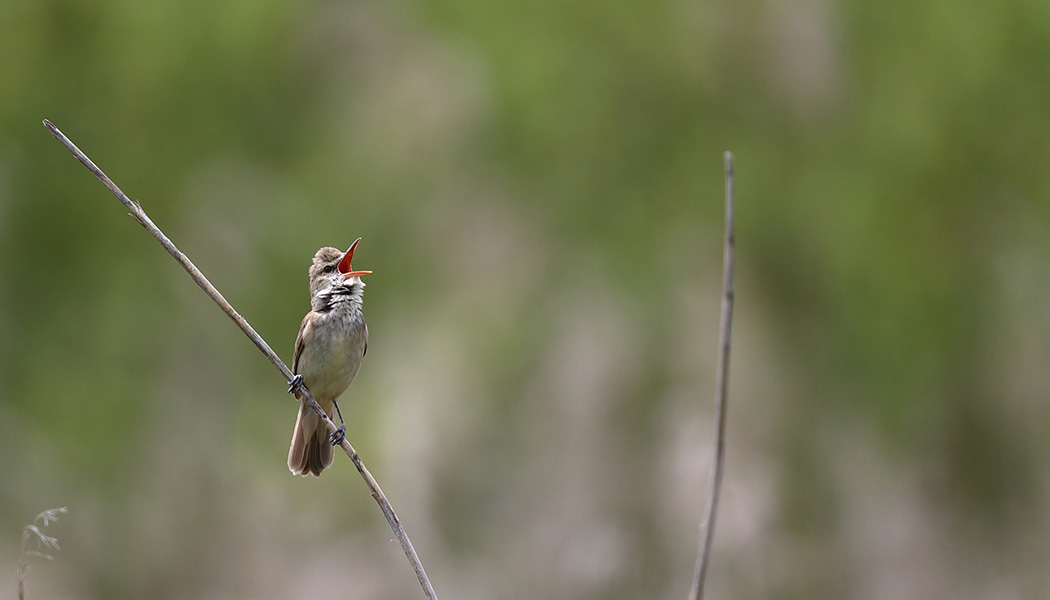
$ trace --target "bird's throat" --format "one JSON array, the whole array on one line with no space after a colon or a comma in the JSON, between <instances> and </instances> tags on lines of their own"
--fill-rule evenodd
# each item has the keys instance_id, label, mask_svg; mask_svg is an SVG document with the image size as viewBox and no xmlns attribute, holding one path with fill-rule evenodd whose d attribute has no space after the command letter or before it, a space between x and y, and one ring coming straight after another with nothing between
<instances>
[{"instance_id":1,"label":"bird's throat","mask_svg":"<svg viewBox=\"0 0 1050 600\"><path fill-rule=\"evenodd\" d=\"M345 307L353 311L360 311L363 299L363 283L358 280L344 282L321 291L313 299L313 310L320 313L326 313L339 308Z\"/></svg>"}]
</instances>

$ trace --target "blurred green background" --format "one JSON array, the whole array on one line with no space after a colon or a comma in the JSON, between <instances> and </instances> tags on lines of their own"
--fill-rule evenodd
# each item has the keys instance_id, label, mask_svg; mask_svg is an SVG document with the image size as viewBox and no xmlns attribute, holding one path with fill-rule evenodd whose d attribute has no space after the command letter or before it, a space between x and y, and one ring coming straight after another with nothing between
<instances>
[{"instance_id":1,"label":"blurred green background","mask_svg":"<svg viewBox=\"0 0 1050 600\"><path fill-rule=\"evenodd\" d=\"M0 1L0 527L0 594L13 597L20 528L45 507L68 506L71 512L49 530L64 545L55 562L35 562L29 598L421 598L397 543L352 466L342 459L322 479L294 479L284 464L296 409L280 376L103 187L40 124L50 118L144 208L286 360L308 304L306 270L315 249L363 238L355 265L368 270L369 357L343 402L351 439L385 488L443 598L684 598L690 583L710 463L721 258L722 150L736 154L738 269L727 475L708 586L712 598L1039 598L1050 585L1050 201L1050 4L1044 0L559 2L339 1Z\"/></svg>"}]
</instances>

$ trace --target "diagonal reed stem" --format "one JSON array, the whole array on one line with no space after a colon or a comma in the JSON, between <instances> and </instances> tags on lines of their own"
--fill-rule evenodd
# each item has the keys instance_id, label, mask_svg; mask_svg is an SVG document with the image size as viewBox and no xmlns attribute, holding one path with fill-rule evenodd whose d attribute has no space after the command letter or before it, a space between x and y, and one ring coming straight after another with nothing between
<instances>
[{"instance_id":1,"label":"diagonal reed stem","mask_svg":"<svg viewBox=\"0 0 1050 600\"><path fill-rule=\"evenodd\" d=\"M290 386L294 374L266 342L232 306L199 270L150 219L138 203L129 199L118 186L52 123L45 119L43 124L57 140L61 143L119 199L130 212L131 216L152 236L158 241L187 272L194 281L248 337L281 374ZM397 516L378 483L368 470L351 444L344 437L341 447L357 468L392 529L413 569L427 598L436 600L437 596L414 549ZM336 432L337 426L320 407L305 387L302 392L311 408L315 411L331 432Z\"/></svg>"}]
</instances>

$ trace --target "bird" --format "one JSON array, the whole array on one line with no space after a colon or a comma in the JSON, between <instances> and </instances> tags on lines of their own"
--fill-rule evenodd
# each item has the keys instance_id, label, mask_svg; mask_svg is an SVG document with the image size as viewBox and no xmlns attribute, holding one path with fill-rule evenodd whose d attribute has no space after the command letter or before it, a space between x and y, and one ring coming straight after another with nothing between
<instances>
[{"instance_id":1,"label":"bird","mask_svg":"<svg viewBox=\"0 0 1050 600\"><path fill-rule=\"evenodd\" d=\"M301 400L288 455L288 467L294 475L319 475L333 463L334 446L340 444L345 434L345 425L337 401L357 375L367 350L368 331L362 309L364 283L361 278L373 271L354 271L351 263L359 238L345 252L333 247L322 247L315 254L309 269L311 309L302 320L295 344L292 370L294 375L289 391ZM339 429L330 435L327 428L320 418L307 404L301 388L306 388L331 419L333 407L341 420Z\"/></svg>"}]
</instances>

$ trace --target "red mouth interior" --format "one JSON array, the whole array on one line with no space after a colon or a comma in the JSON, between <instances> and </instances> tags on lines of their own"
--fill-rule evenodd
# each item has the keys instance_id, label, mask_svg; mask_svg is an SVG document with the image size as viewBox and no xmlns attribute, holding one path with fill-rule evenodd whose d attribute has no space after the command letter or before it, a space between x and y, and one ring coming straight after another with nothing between
<instances>
[{"instance_id":1,"label":"red mouth interior","mask_svg":"<svg viewBox=\"0 0 1050 600\"><path fill-rule=\"evenodd\" d=\"M372 273L372 271L353 271L351 264L354 252L361 238L357 238L348 249L336 268L344 275L344 278L359 277L359 276Z\"/></svg>"}]
</instances>

